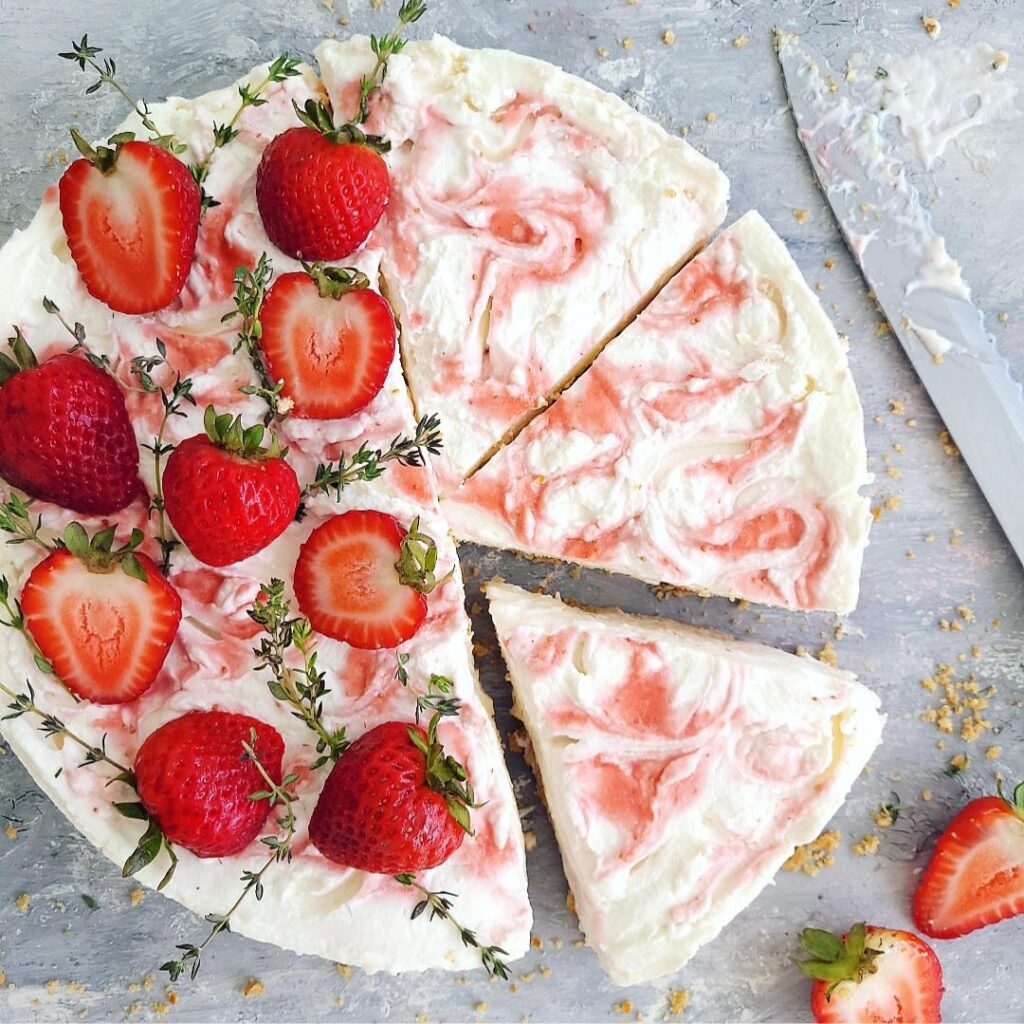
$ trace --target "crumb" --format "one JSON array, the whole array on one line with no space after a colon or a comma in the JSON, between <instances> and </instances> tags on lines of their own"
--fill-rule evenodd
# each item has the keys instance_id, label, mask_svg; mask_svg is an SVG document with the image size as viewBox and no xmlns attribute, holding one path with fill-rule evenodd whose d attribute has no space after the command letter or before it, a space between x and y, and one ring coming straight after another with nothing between
<instances>
[{"instance_id":1,"label":"crumb","mask_svg":"<svg viewBox=\"0 0 1024 1024\"><path fill-rule=\"evenodd\" d=\"M633 1003L627 1000L626 1000L613 1004L612 1010L616 1013L629 1015L633 1012Z\"/></svg>"},{"instance_id":2,"label":"crumb","mask_svg":"<svg viewBox=\"0 0 1024 1024\"><path fill-rule=\"evenodd\" d=\"M717 119L717 114L713 112L710 112L705 115L706 122L710 124L715 122Z\"/></svg>"},{"instance_id":3,"label":"crumb","mask_svg":"<svg viewBox=\"0 0 1024 1024\"><path fill-rule=\"evenodd\" d=\"M137 992L141 990L141 985L137 982L129 982L126 987L128 992L133 993Z\"/></svg>"},{"instance_id":4,"label":"crumb","mask_svg":"<svg viewBox=\"0 0 1024 1024\"><path fill-rule=\"evenodd\" d=\"M539 950L543 948L543 941L538 935L534 934L535 935L531 935L530 944L533 949Z\"/></svg>"},{"instance_id":5,"label":"crumb","mask_svg":"<svg viewBox=\"0 0 1024 1024\"><path fill-rule=\"evenodd\" d=\"M916 556L912 549L907 549L905 552L905 556L907 560L915 560Z\"/></svg>"},{"instance_id":6,"label":"crumb","mask_svg":"<svg viewBox=\"0 0 1024 1024\"><path fill-rule=\"evenodd\" d=\"M47 995L54 995L57 993L59 986L59 981L55 979L51 979L45 983L44 989Z\"/></svg>"},{"instance_id":7,"label":"crumb","mask_svg":"<svg viewBox=\"0 0 1024 1024\"><path fill-rule=\"evenodd\" d=\"M882 508L877 506L872 508L871 509L871 514L873 518L876 522L881 520L882 514Z\"/></svg>"},{"instance_id":8,"label":"crumb","mask_svg":"<svg viewBox=\"0 0 1024 1024\"><path fill-rule=\"evenodd\" d=\"M633 48L634 44L632 37L626 36L621 40L621 44L622 48L628 51Z\"/></svg>"},{"instance_id":9,"label":"crumb","mask_svg":"<svg viewBox=\"0 0 1024 1024\"><path fill-rule=\"evenodd\" d=\"M415 1021L419 1024L428 1024L429 1018L427 1014L423 1013L416 1014Z\"/></svg>"},{"instance_id":10,"label":"crumb","mask_svg":"<svg viewBox=\"0 0 1024 1024\"><path fill-rule=\"evenodd\" d=\"M838 656L830 641L827 640L816 656L819 661L831 667L837 667L838 663Z\"/></svg>"},{"instance_id":11,"label":"crumb","mask_svg":"<svg viewBox=\"0 0 1024 1024\"><path fill-rule=\"evenodd\" d=\"M20 912L26 913L29 907L31 898L29 894L25 893L21 893L15 900L15 905Z\"/></svg>"},{"instance_id":12,"label":"crumb","mask_svg":"<svg viewBox=\"0 0 1024 1024\"><path fill-rule=\"evenodd\" d=\"M986 757L990 760L997 760L1002 754L1002 747L998 745L992 745L986 749Z\"/></svg>"},{"instance_id":13,"label":"crumb","mask_svg":"<svg viewBox=\"0 0 1024 1024\"><path fill-rule=\"evenodd\" d=\"M353 969L348 965L339 963L335 965L337 973L346 980L351 978L353 974Z\"/></svg>"},{"instance_id":14,"label":"crumb","mask_svg":"<svg viewBox=\"0 0 1024 1024\"><path fill-rule=\"evenodd\" d=\"M15 840L18 835L17 829L12 822L8 822L5 828L5 834L8 840Z\"/></svg>"},{"instance_id":15,"label":"crumb","mask_svg":"<svg viewBox=\"0 0 1024 1024\"><path fill-rule=\"evenodd\" d=\"M531 971L520 975L520 980L527 984L531 984L536 978L536 971Z\"/></svg>"},{"instance_id":16,"label":"crumb","mask_svg":"<svg viewBox=\"0 0 1024 1024\"><path fill-rule=\"evenodd\" d=\"M827 258L823 263L824 268L830 270L834 268L835 264L833 259Z\"/></svg>"},{"instance_id":17,"label":"crumb","mask_svg":"<svg viewBox=\"0 0 1024 1024\"><path fill-rule=\"evenodd\" d=\"M936 18L925 15L922 19L922 25L929 36L933 39L938 38L941 30L941 26Z\"/></svg>"},{"instance_id":18,"label":"crumb","mask_svg":"<svg viewBox=\"0 0 1024 1024\"><path fill-rule=\"evenodd\" d=\"M923 538L925 543L934 543L936 540L936 534L928 534Z\"/></svg>"},{"instance_id":19,"label":"crumb","mask_svg":"<svg viewBox=\"0 0 1024 1024\"><path fill-rule=\"evenodd\" d=\"M968 606L964 605L959 605L955 608L957 613L965 622L972 622L976 619L972 609Z\"/></svg>"},{"instance_id":20,"label":"crumb","mask_svg":"<svg viewBox=\"0 0 1024 1024\"><path fill-rule=\"evenodd\" d=\"M484 1001L479 1001L473 1005L474 1012L482 1014L488 1012L489 1008L489 1004Z\"/></svg>"},{"instance_id":21,"label":"crumb","mask_svg":"<svg viewBox=\"0 0 1024 1024\"><path fill-rule=\"evenodd\" d=\"M165 989L165 996L168 1003L172 1006L176 1005L179 1001L179 997L175 990L169 986Z\"/></svg>"},{"instance_id":22,"label":"crumb","mask_svg":"<svg viewBox=\"0 0 1024 1024\"><path fill-rule=\"evenodd\" d=\"M578 914L575 899L573 892L569 890L566 895L566 900L565 900L567 909L572 915L578 917Z\"/></svg>"},{"instance_id":23,"label":"crumb","mask_svg":"<svg viewBox=\"0 0 1024 1024\"><path fill-rule=\"evenodd\" d=\"M669 28L663 32L662 41L665 45L673 45L676 39L675 31Z\"/></svg>"},{"instance_id":24,"label":"crumb","mask_svg":"<svg viewBox=\"0 0 1024 1024\"><path fill-rule=\"evenodd\" d=\"M950 530L949 546L954 547L960 547L962 543L962 539L964 532L961 528L955 527Z\"/></svg>"},{"instance_id":25,"label":"crumb","mask_svg":"<svg viewBox=\"0 0 1024 1024\"><path fill-rule=\"evenodd\" d=\"M891 413L899 415L905 411L904 403L900 400L895 398L889 400L889 409Z\"/></svg>"},{"instance_id":26,"label":"crumb","mask_svg":"<svg viewBox=\"0 0 1024 1024\"><path fill-rule=\"evenodd\" d=\"M533 829L524 831L524 845L526 853L532 853L537 847L537 838L536 833Z\"/></svg>"},{"instance_id":27,"label":"crumb","mask_svg":"<svg viewBox=\"0 0 1024 1024\"><path fill-rule=\"evenodd\" d=\"M170 1010L170 1006L165 1002L161 1001L157 1001L152 1004L153 1011L156 1015L161 1016L166 1015Z\"/></svg>"},{"instance_id":28,"label":"crumb","mask_svg":"<svg viewBox=\"0 0 1024 1024\"><path fill-rule=\"evenodd\" d=\"M749 42L749 38L745 35L741 35L734 38L732 42L733 47L738 48L742 48L747 46Z\"/></svg>"},{"instance_id":29,"label":"crumb","mask_svg":"<svg viewBox=\"0 0 1024 1024\"><path fill-rule=\"evenodd\" d=\"M958 457L959 451L952 439L948 430L941 429L938 436L944 452L948 457Z\"/></svg>"},{"instance_id":30,"label":"crumb","mask_svg":"<svg viewBox=\"0 0 1024 1024\"><path fill-rule=\"evenodd\" d=\"M690 997L688 990L668 988L667 997L667 1001L668 1015L676 1017L682 1014L688 1005Z\"/></svg>"},{"instance_id":31,"label":"crumb","mask_svg":"<svg viewBox=\"0 0 1024 1024\"><path fill-rule=\"evenodd\" d=\"M809 211L805 209L797 209L793 211L793 216L798 223L804 223L809 219L810 215Z\"/></svg>"},{"instance_id":32,"label":"crumb","mask_svg":"<svg viewBox=\"0 0 1024 1024\"><path fill-rule=\"evenodd\" d=\"M905 422L908 427L913 428L917 426L917 420L913 417L909 417Z\"/></svg>"},{"instance_id":33,"label":"crumb","mask_svg":"<svg viewBox=\"0 0 1024 1024\"><path fill-rule=\"evenodd\" d=\"M144 896L144 889L137 887L131 890L129 894L130 903L133 907L137 907L143 902Z\"/></svg>"},{"instance_id":34,"label":"crumb","mask_svg":"<svg viewBox=\"0 0 1024 1024\"><path fill-rule=\"evenodd\" d=\"M902 470L897 467L889 465L886 470L886 475L893 479L898 480L902 478Z\"/></svg>"},{"instance_id":35,"label":"crumb","mask_svg":"<svg viewBox=\"0 0 1024 1024\"><path fill-rule=\"evenodd\" d=\"M265 986L262 981L251 977L242 987L242 993L245 998L259 998L263 996L265 992Z\"/></svg>"},{"instance_id":36,"label":"crumb","mask_svg":"<svg viewBox=\"0 0 1024 1024\"><path fill-rule=\"evenodd\" d=\"M7 980L7 976L4 970L0 970L0 986L6 985Z\"/></svg>"},{"instance_id":37,"label":"crumb","mask_svg":"<svg viewBox=\"0 0 1024 1024\"><path fill-rule=\"evenodd\" d=\"M555 949L562 949L564 945L564 940L557 937L551 941Z\"/></svg>"},{"instance_id":38,"label":"crumb","mask_svg":"<svg viewBox=\"0 0 1024 1024\"><path fill-rule=\"evenodd\" d=\"M155 980L155 976L151 973L146 975L143 979L142 985L144 989L148 991L152 990Z\"/></svg>"},{"instance_id":39,"label":"crumb","mask_svg":"<svg viewBox=\"0 0 1024 1024\"><path fill-rule=\"evenodd\" d=\"M538 969L541 977L546 979L551 977L552 971L550 967L546 964L542 964Z\"/></svg>"},{"instance_id":40,"label":"crumb","mask_svg":"<svg viewBox=\"0 0 1024 1024\"><path fill-rule=\"evenodd\" d=\"M798 846L783 866L784 870L793 872L800 871L809 876L816 876L822 869L834 866L834 853L841 843L841 833L837 830L831 829L824 832L809 844Z\"/></svg>"},{"instance_id":41,"label":"crumb","mask_svg":"<svg viewBox=\"0 0 1024 1024\"><path fill-rule=\"evenodd\" d=\"M964 771L969 765L969 757L965 754L961 753L954 756L950 759L950 767L955 775Z\"/></svg>"},{"instance_id":42,"label":"crumb","mask_svg":"<svg viewBox=\"0 0 1024 1024\"><path fill-rule=\"evenodd\" d=\"M1001 312L996 316L1000 323L1004 323L1008 322L1009 318L1008 312Z\"/></svg>"},{"instance_id":43,"label":"crumb","mask_svg":"<svg viewBox=\"0 0 1024 1024\"><path fill-rule=\"evenodd\" d=\"M884 503L884 506L887 510L894 511L901 509L902 500L899 495L890 495Z\"/></svg>"},{"instance_id":44,"label":"crumb","mask_svg":"<svg viewBox=\"0 0 1024 1024\"><path fill-rule=\"evenodd\" d=\"M598 56L603 59L608 57L610 53L608 48L603 46L599 46L596 51Z\"/></svg>"},{"instance_id":45,"label":"crumb","mask_svg":"<svg viewBox=\"0 0 1024 1024\"><path fill-rule=\"evenodd\" d=\"M933 794L931 789L924 789L921 794L921 799L925 802L930 802L933 798Z\"/></svg>"},{"instance_id":46,"label":"crumb","mask_svg":"<svg viewBox=\"0 0 1024 1024\"><path fill-rule=\"evenodd\" d=\"M956 8L960 5L960 0L948 0L948 6L952 8Z\"/></svg>"},{"instance_id":47,"label":"crumb","mask_svg":"<svg viewBox=\"0 0 1024 1024\"><path fill-rule=\"evenodd\" d=\"M979 644L973 644L971 648L971 654L974 659L980 659L982 655L982 650Z\"/></svg>"},{"instance_id":48,"label":"crumb","mask_svg":"<svg viewBox=\"0 0 1024 1024\"><path fill-rule=\"evenodd\" d=\"M577 949L582 949L585 945L585 940L581 939L575 939L572 944L572 948Z\"/></svg>"},{"instance_id":49,"label":"crumb","mask_svg":"<svg viewBox=\"0 0 1024 1024\"><path fill-rule=\"evenodd\" d=\"M862 856L868 856L875 855L879 849L880 839L876 834L870 834L864 836L861 840L852 846L852 852L857 855Z\"/></svg>"}]
</instances>

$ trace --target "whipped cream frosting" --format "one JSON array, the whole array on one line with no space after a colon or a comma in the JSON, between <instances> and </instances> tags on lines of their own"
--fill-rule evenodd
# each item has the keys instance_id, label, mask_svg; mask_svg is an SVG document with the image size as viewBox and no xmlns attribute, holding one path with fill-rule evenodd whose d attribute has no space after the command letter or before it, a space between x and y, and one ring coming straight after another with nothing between
<instances>
[{"instance_id":1,"label":"whipped cream frosting","mask_svg":"<svg viewBox=\"0 0 1024 1024\"><path fill-rule=\"evenodd\" d=\"M506 584L490 583L486 594L514 691L514 711L524 722L585 937L615 984L639 984L676 971L758 896L797 845L813 840L836 811L879 742L884 721L875 696L848 673L769 648L659 619L646 619L609 611L587 612Z\"/></svg>"},{"instance_id":2,"label":"whipped cream frosting","mask_svg":"<svg viewBox=\"0 0 1024 1024\"><path fill-rule=\"evenodd\" d=\"M781 241L757 212L742 217L671 281L635 321L606 348L583 375L442 505L456 535L466 540L579 562L647 580L792 608L848 612L855 607L871 514L859 488L868 482L862 410L839 337Z\"/></svg>"},{"instance_id":3,"label":"whipped cream frosting","mask_svg":"<svg viewBox=\"0 0 1024 1024\"><path fill-rule=\"evenodd\" d=\"M528 901L521 825L488 700L476 677L457 555L438 507L432 469L390 465L381 479L348 487L338 501L320 495L307 502L309 515L257 556L220 570L201 565L182 547L175 551L170 579L182 596L184 620L155 685L136 701L115 707L73 702L52 678L39 672L21 635L0 628L0 678L13 690L32 682L38 703L91 743L105 735L110 756L129 765L144 739L166 721L193 709L216 708L250 714L275 726L285 741L284 771L298 771L294 860L268 870L261 902L250 894L232 917L231 928L251 937L373 970L474 969L481 961L447 921L409 918L418 896L390 879L328 863L310 844L305 829L328 768L311 775L315 736L268 692L264 673L254 673L257 626L245 615L264 580L283 578L288 597L298 549L312 528L347 508L379 508L407 524L416 516L438 543L440 570L454 567L454 576L429 598L428 618L415 637L403 646L413 687L424 688L431 672L448 675L463 706L457 719L446 718L438 730L444 746L464 763L482 806L471 813L475 832L442 867L418 875L423 885L456 893L455 914L485 942L502 946L513 959L527 951L532 917ZM262 150L272 137L296 123L292 105L319 93L317 77L307 68L302 76L268 88L265 104L243 113L239 137L214 155L206 188L221 202L202 222L195 264L180 299L161 312L136 318L115 313L86 293L66 245L54 187L49 189L35 218L0 250L0 325L19 325L40 359L71 347L71 340L40 304L44 294L86 328L89 347L110 358L115 376L129 386L131 357L155 354L155 339L164 339L171 365L194 381L195 408L169 422L167 439L172 443L202 431L202 411L209 402L252 423L262 418L266 406L237 389L255 376L244 354L233 352L237 325L220 323L232 306L233 270L268 251L277 273L299 269L266 238L254 200L254 178ZM37 731L38 719L29 715L0 723L2 736L62 812L119 867L133 850L143 826L115 813L111 801L132 798L122 784L104 787L113 770L80 767L81 751L70 741L60 747ZM330 730L344 724L351 739L384 720L413 720L415 696L395 682L395 651L369 652L321 637L316 646L330 692L324 702L324 722ZM380 449L415 427L412 407L397 356L383 390L366 409L348 419L323 422L287 418L277 427L301 484L312 480L317 463L353 453L363 442ZM165 892L200 915L225 911L241 890L240 874L263 865L268 849L256 841L237 857L201 860L179 849L180 865ZM174 98L151 108L157 126L189 145L184 160L204 156L212 141L212 124L227 122L238 104L237 88L229 87L191 101ZM141 501L109 520L87 519L39 501L32 507L55 532L77 517L91 532L114 521L120 535L147 525ZM126 401L140 444L151 442L161 419L160 396L130 391ZM40 554L31 545L0 545L0 569L17 595ZM380 252L370 249L348 261L377 281ZM156 885L167 866L162 857L138 876L147 885ZM155 483L151 456L143 451L140 472L151 494ZM254 86L266 75L259 67L243 80ZM272 812L263 834L274 832ZM127 126L146 136L134 118ZM154 543L143 549L159 559Z\"/></svg>"},{"instance_id":4,"label":"whipped cream frosting","mask_svg":"<svg viewBox=\"0 0 1024 1024\"><path fill-rule=\"evenodd\" d=\"M387 288L401 322L404 365L418 413L440 413L446 444L439 471L442 493L452 488L569 377L587 365L603 342L627 321L647 296L708 239L724 218L729 183L716 165L614 96L547 63L503 50L469 50L439 36L428 42L413 41L391 60L382 92L376 97L368 127L390 138L391 203L375 235ZM325 42L315 52L335 111L354 110L358 74L369 71L373 63L365 37Z\"/></svg>"}]
</instances>

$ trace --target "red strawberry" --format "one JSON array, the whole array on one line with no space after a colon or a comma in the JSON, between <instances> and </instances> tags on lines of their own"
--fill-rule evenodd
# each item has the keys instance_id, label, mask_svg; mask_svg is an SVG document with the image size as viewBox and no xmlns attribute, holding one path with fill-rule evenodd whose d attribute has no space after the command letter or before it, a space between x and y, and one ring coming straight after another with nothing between
<instances>
[{"instance_id":1,"label":"red strawberry","mask_svg":"<svg viewBox=\"0 0 1024 1024\"><path fill-rule=\"evenodd\" d=\"M944 989L941 966L934 952L919 938L910 932L866 926L862 923L853 926L848 935L841 938L829 932L810 928L804 929L800 936L801 947L814 959L796 961L803 972L814 980L811 992L811 1010L817 1022L888 1022L892 1024L941 1021L940 1006Z\"/></svg>"},{"instance_id":2,"label":"red strawberry","mask_svg":"<svg viewBox=\"0 0 1024 1024\"><path fill-rule=\"evenodd\" d=\"M316 631L360 649L394 648L416 634L426 615L426 597L440 581L435 579L437 552L433 539L419 532L418 517L407 530L393 516L373 510L351 510L330 519L314 530L302 546L294 573L294 590L300 609Z\"/></svg>"},{"instance_id":3,"label":"red strawberry","mask_svg":"<svg viewBox=\"0 0 1024 1024\"><path fill-rule=\"evenodd\" d=\"M215 710L190 712L161 726L146 739L135 758L134 769L140 801L168 840L203 858L222 857L238 853L257 837L269 813L268 799L250 800L251 794L266 791L266 782L243 747L255 730L256 740L252 749L276 786L281 784L284 743L276 728L246 715Z\"/></svg>"},{"instance_id":4,"label":"red strawberry","mask_svg":"<svg viewBox=\"0 0 1024 1024\"><path fill-rule=\"evenodd\" d=\"M460 763L445 754L435 735L439 715L435 715L427 731L410 723L388 722L370 729L342 753L327 780L309 823L310 842L328 859L356 869L383 874L423 870L442 864L460 847L466 833L470 831L469 808L474 806L472 788Z\"/></svg>"},{"instance_id":5,"label":"red strawberry","mask_svg":"<svg viewBox=\"0 0 1024 1024\"><path fill-rule=\"evenodd\" d=\"M18 329L10 343L14 359L0 353L0 477L34 497L89 515L109 515L129 505L142 490L138 475L139 451L121 390L111 375L75 354L59 354L39 364Z\"/></svg>"},{"instance_id":6,"label":"red strawberry","mask_svg":"<svg viewBox=\"0 0 1024 1024\"><path fill-rule=\"evenodd\" d=\"M358 271L325 267L319 263L309 268L309 273L290 273L277 278L267 295L260 316L262 331L261 344L271 379L284 381L283 396L293 402L293 414L314 419L345 418L365 407L382 389L395 352L395 323L388 301L370 288L367 277Z\"/></svg>"},{"instance_id":7,"label":"red strawberry","mask_svg":"<svg viewBox=\"0 0 1024 1024\"><path fill-rule=\"evenodd\" d=\"M953 938L1024 912L1024 782L1016 787L1011 798L992 796L972 800L957 815L940 838L930 862L922 878L914 899L914 919L918 928L929 936L945 939Z\"/></svg>"},{"instance_id":8,"label":"red strawberry","mask_svg":"<svg viewBox=\"0 0 1024 1024\"><path fill-rule=\"evenodd\" d=\"M169 457L163 476L164 501L171 524L197 560L213 566L229 565L256 554L278 537L296 517L301 493L294 470L284 459L287 449L281 449L272 433L269 448L262 447L265 432L262 426L242 428L240 417L218 416L211 405L205 412L206 433L182 441Z\"/></svg>"},{"instance_id":9,"label":"red strawberry","mask_svg":"<svg viewBox=\"0 0 1024 1024\"><path fill-rule=\"evenodd\" d=\"M382 216L390 196L389 172L378 150L386 145L353 125L334 126L329 110L310 99L302 110L294 108L303 123L275 137L265 149L256 176L256 199L266 232L273 243L286 254L298 259L338 261L345 258L362 245Z\"/></svg>"},{"instance_id":10,"label":"red strawberry","mask_svg":"<svg viewBox=\"0 0 1024 1024\"><path fill-rule=\"evenodd\" d=\"M59 181L59 203L70 252L89 293L113 309L125 313L146 313L166 307L181 291L188 276L195 250L200 216L201 193L188 168L169 151L151 142L123 140L131 136L113 136L114 148L101 146L94 150L73 130L75 144L83 155L69 166Z\"/></svg>"},{"instance_id":11,"label":"red strawberry","mask_svg":"<svg viewBox=\"0 0 1024 1024\"><path fill-rule=\"evenodd\" d=\"M90 542L83 527L73 522L64 533L64 547L53 552L33 569L20 597L26 625L41 652L70 691L82 698L99 704L117 704L133 700L150 687L160 671L178 629L181 616L181 598L148 557L133 551L143 538L138 530L127 545L112 551L113 527L98 533Z\"/></svg>"}]
</instances>

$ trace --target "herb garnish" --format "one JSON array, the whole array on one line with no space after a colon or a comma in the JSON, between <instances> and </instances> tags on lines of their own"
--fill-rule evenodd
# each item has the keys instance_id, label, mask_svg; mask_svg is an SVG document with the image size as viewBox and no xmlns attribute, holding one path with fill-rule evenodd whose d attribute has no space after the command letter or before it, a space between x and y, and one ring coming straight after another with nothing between
<instances>
[{"instance_id":1,"label":"herb garnish","mask_svg":"<svg viewBox=\"0 0 1024 1024\"><path fill-rule=\"evenodd\" d=\"M387 72L387 62L390 56L401 52L407 42L399 35L405 27L419 20L425 12L427 6L425 0L405 0L399 10L399 23L393 33L379 37L371 34L371 48L377 60L370 74L362 77L360 81L360 92L358 112L354 120L354 124L364 124L369 115L369 102L371 95L383 85Z\"/></svg>"},{"instance_id":2,"label":"herb garnish","mask_svg":"<svg viewBox=\"0 0 1024 1024\"><path fill-rule=\"evenodd\" d=\"M42 527L42 516L36 516L34 523L30 511L34 499L26 499L13 492L10 498L0 506L0 531L12 534L13 538L7 541L7 544L16 545L29 541L48 551L54 550L55 545L39 536L39 531Z\"/></svg>"},{"instance_id":3,"label":"herb garnish","mask_svg":"<svg viewBox=\"0 0 1024 1024\"><path fill-rule=\"evenodd\" d=\"M230 908L224 913L207 915L206 919L213 927L200 945L186 943L175 947L183 953L178 959L165 962L159 969L167 972L171 982L175 982L188 967L191 980L195 978L200 968L202 953L213 939L222 932L230 931L230 919L249 893L253 892L258 902L264 895L263 876L272 865L282 862L290 862L292 858L292 844L296 828L296 817L292 807L295 797L289 789L299 778L296 772L285 776L279 786L274 782L256 753L257 733L252 728L249 740L242 743L242 759L252 761L268 788L250 794L248 799L255 801L266 799L271 809L280 805L282 810L275 822L284 835L265 835L259 841L273 851L258 871L244 870L241 876L242 891Z\"/></svg>"},{"instance_id":4,"label":"herb garnish","mask_svg":"<svg viewBox=\"0 0 1024 1024\"><path fill-rule=\"evenodd\" d=\"M26 625L22 608L20 601L11 596L9 582L6 576L0 575L0 606L9 618L0 618L0 627L11 628L20 633L31 650L36 667L45 674L55 676L53 666L49 660L43 655L36 642ZM79 698L68 690L69 693L77 702Z\"/></svg>"},{"instance_id":5,"label":"herb garnish","mask_svg":"<svg viewBox=\"0 0 1024 1024\"><path fill-rule=\"evenodd\" d=\"M86 342L86 332L83 324L76 321L73 325L69 324L62 314L59 307L50 299L44 295L42 302L44 310L55 317L76 342L69 351L71 354L81 350L87 360L97 368L105 371L114 376L110 359L104 355L99 355L92 350Z\"/></svg>"},{"instance_id":6,"label":"herb garnish","mask_svg":"<svg viewBox=\"0 0 1024 1024\"><path fill-rule=\"evenodd\" d=\"M450 678L433 672L429 678L427 690L416 694L415 720L418 724L422 715L428 712L444 717L458 716L461 706L461 700L450 695L454 684ZM410 658L409 654L400 651L397 655L397 665L395 677L403 687L410 689L409 673L406 667Z\"/></svg>"}]
</instances>

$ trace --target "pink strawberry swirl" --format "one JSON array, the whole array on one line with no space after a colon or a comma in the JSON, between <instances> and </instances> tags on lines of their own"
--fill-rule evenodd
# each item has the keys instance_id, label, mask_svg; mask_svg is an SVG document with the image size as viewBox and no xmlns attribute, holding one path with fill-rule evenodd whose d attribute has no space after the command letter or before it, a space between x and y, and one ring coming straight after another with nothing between
<instances>
[{"instance_id":1,"label":"pink strawberry swirl","mask_svg":"<svg viewBox=\"0 0 1024 1024\"><path fill-rule=\"evenodd\" d=\"M787 456L806 441L803 430L807 405L774 385L770 374L750 373L749 366L761 354L730 340L742 334L741 322L776 323L780 339L785 331L785 312L743 269L736 242L726 236L673 280L629 330L631 343L613 342L582 377L508 447L463 486L453 500L499 522L510 543L548 555L635 573L638 562L649 579L699 586L761 602L809 610L823 605L822 583L844 538L841 518L828 499L794 478Z\"/></svg>"}]
</instances>

